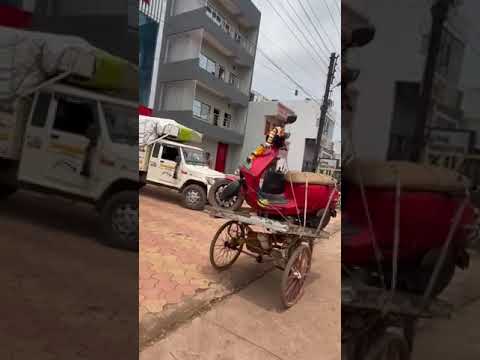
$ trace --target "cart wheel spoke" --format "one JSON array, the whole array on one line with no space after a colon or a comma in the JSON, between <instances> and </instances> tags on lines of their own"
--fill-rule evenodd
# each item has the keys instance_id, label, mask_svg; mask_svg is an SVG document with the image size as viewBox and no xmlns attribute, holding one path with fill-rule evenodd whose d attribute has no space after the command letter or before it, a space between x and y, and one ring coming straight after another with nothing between
<instances>
[{"instance_id":1,"label":"cart wheel spoke","mask_svg":"<svg viewBox=\"0 0 480 360\"><path fill-rule=\"evenodd\" d=\"M220 227L213 239L210 248L210 261L213 267L219 270L224 270L233 264L237 259L242 251L243 245L242 239L244 238L244 229L237 221L229 221Z\"/></svg>"},{"instance_id":2,"label":"cart wheel spoke","mask_svg":"<svg viewBox=\"0 0 480 360\"><path fill-rule=\"evenodd\" d=\"M300 245L292 254L289 259L282 278L282 300L285 306L289 307L295 304L300 298L302 296L306 278L311 260L311 252L309 246L304 245Z\"/></svg>"}]
</instances>

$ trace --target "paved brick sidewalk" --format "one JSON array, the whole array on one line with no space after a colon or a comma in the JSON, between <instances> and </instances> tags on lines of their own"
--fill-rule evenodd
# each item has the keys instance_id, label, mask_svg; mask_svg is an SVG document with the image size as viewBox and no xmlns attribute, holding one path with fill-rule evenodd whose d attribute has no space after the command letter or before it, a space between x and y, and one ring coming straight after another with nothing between
<instances>
[{"instance_id":1,"label":"paved brick sidewalk","mask_svg":"<svg viewBox=\"0 0 480 360\"><path fill-rule=\"evenodd\" d=\"M147 328L152 327L159 316L164 316L166 311L174 309L188 300L207 290L215 294L208 297L222 296L226 293L231 292L260 276L272 266L268 264L257 264L250 258L241 256L232 270L219 273L212 268L209 261L209 248L211 240L218 229L226 220L212 218L205 213L190 210L182 207L180 198L176 192L149 186L144 189L140 199L140 247L139 270L139 316L141 333ZM146 334L140 334L143 339Z\"/></svg>"},{"instance_id":2,"label":"paved brick sidewalk","mask_svg":"<svg viewBox=\"0 0 480 360\"><path fill-rule=\"evenodd\" d=\"M209 245L217 229L227 220L210 218L206 213L193 211L182 207L180 198L176 192L151 186L144 189L140 198L140 214L139 305L140 335L142 344L153 337L161 335L161 323L171 325L172 318L180 318L179 311L185 311L185 304L191 303L192 310L200 305L190 300L202 297L203 303L211 301L229 294L260 277L271 268L272 264L257 264L248 257L242 255L230 270L219 273L212 268L209 261ZM164 320L169 316L169 321Z\"/></svg>"}]
</instances>

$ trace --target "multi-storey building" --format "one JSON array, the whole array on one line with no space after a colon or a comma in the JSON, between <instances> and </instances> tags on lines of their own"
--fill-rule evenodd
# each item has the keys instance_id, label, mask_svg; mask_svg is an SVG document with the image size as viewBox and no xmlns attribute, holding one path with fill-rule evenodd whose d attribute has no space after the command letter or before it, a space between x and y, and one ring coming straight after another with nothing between
<instances>
[{"instance_id":1,"label":"multi-storey building","mask_svg":"<svg viewBox=\"0 0 480 360\"><path fill-rule=\"evenodd\" d=\"M214 161L215 168L220 171L232 171L238 163L238 158L243 141L260 23L260 13L250 0L166 0L165 22L155 96L154 115L173 119L204 134L204 147Z\"/></svg>"},{"instance_id":2,"label":"multi-storey building","mask_svg":"<svg viewBox=\"0 0 480 360\"><path fill-rule=\"evenodd\" d=\"M140 79L139 96L139 100L142 114L146 115L150 115L155 101L155 90L157 85L158 73L158 68L165 21L165 16L166 0L133 0L138 1L139 13L138 23L139 37L139 75Z\"/></svg>"}]
</instances>

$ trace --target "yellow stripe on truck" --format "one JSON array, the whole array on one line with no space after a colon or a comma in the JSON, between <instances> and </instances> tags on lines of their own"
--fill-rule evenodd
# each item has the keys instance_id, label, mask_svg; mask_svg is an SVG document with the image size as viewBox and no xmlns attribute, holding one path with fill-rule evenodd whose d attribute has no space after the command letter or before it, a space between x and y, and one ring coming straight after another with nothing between
<instances>
[{"instance_id":1,"label":"yellow stripe on truck","mask_svg":"<svg viewBox=\"0 0 480 360\"><path fill-rule=\"evenodd\" d=\"M53 150L67 155L83 155L86 153L85 152L81 147L77 147L66 145L54 144L49 145L49 150Z\"/></svg>"}]
</instances>

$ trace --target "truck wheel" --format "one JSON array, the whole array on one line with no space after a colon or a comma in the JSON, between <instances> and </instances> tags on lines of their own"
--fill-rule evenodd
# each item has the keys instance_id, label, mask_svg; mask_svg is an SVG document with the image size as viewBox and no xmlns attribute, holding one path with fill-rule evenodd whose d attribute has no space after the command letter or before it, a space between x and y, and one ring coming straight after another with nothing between
<instances>
[{"instance_id":1,"label":"truck wheel","mask_svg":"<svg viewBox=\"0 0 480 360\"><path fill-rule=\"evenodd\" d=\"M106 202L101 211L101 215L103 231L103 238L104 242L114 247L137 251L139 247L138 218L139 216L138 193L133 191L123 191L113 194Z\"/></svg>"},{"instance_id":2,"label":"truck wheel","mask_svg":"<svg viewBox=\"0 0 480 360\"><path fill-rule=\"evenodd\" d=\"M185 187L182 192L183 200L185 207L194 210L203 210L206 204L207 200L206 190L200 185L196 184L192 184Z\"/></svg>"},{"instance_id":3,"label":"truck wheel","mask_svg":"<svg viewBox=\"0 0 480 360\"><path fill-rule=\"evenodd\" d=\"M7 186L5 185L0 187L0 200L1 200L5 199L14 194L17 190L17 188L13 186Z\"/></svg>"}]
</instances>

